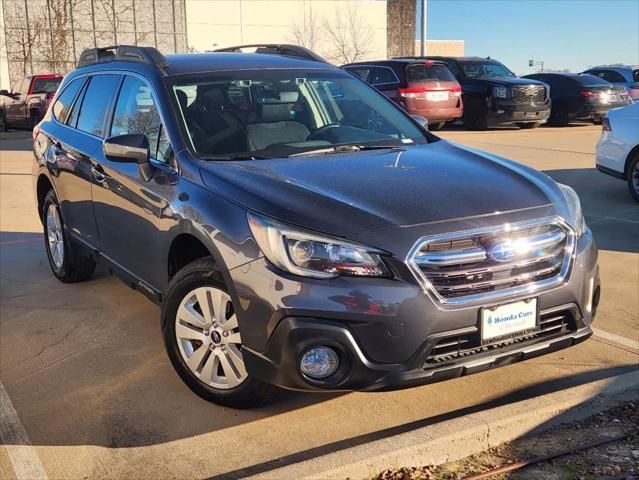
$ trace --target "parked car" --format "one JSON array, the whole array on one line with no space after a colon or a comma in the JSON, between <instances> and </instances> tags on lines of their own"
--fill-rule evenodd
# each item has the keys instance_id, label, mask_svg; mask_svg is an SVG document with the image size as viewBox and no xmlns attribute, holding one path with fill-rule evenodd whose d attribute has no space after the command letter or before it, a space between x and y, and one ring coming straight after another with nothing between
<instances>
[{"instance_id":1,"label":"parked car","mask_svg":"<svg viewBox=\"0 0 639 480\"><path fill-rule=\"evenodd\" d=\"M410 114L422 116L428 119L430 130L439 130L446 122L461 118L463 111L463 104L461 98L461 86L451 72L446 63L437 61L404 59L394 59L390 60L361 62L345 65L341 67L354 74L375 87L385 95L398 103L407 110Z\"/></svg>"},{"instance_id":2,"label":"parked car","mask_svg":"<svg viewBox=\"0 0 639 480\"><path fill-rule=\"evenodd\" d=\"M583 72L583 74L590 74L601 78L615 85L624 87L633 101L639 101L639 69L628 66L613 65L611 66L601 66L592 68Z\"/></svg>"},{"instance_id":3,"label":"parked car","mask_svg":"<svg viewBox=\"0 0 639 480\"><path fill-rule=\"evenodd\" d=\"M639 103L635 103L626 107L610 110L602 121L602 132L596 148L596 167L599 171L620 179L626 181L631 195L639 202Z\"/></svg>"},{"instance_id":4,"label":"parked car","mask_svg":"<svg viewBox=\"0 0 639 480\"><path fill-rule=\"evenodd\" d=\"M161 333L171 362L184 382L202 398L233 407L250 407L268 400L277 386L298 390L323 391L374 390L407 387L458 377L553 352L588 339L600 292L596 247L574 190L529 167L437 138L398 105L351 74L329 64L305 48L286 45L266 45L251 53L238 53L239 46L213 53L164 56L153 48L125 46L83 51L77 69L69 74L35 135L33 177L38 209L44 228L44 244L52 273L63 282L89 280L98 261L161 306Z\"/></svg>"},{"instance_id":5,"label":"parked car","mask_svg":"<svg viewBox=\"0 0 639 480\"><path fill-rule=\"evenodd\" d=\"M515 125L521 128L534 128L546 122L550 111L550 102L547 85L533 80L519 78L505 66L494 59L477 57L452 57L428 56L423 58L428 60L445 62L449 67L461 85L464 111L462 119L465 127L474 130L484 130L489 127Z\"/></svg>"},{"instance_id":6,"label":"parked car","mask_svg":"<svg viewBox=\"0 0 639 480\"><path fill-rule=\"evenodd\" d=\"M58 87L62 81L62 76L56 75L34 75L25 77L15 84L11 92L4 90L0 90L0 131L4 131L9 127L33 128L43 117Z\"/></svg>"},{"instance_id":7,"label":"parked car","mask_svg":"<svg viewBox=\"0 0 639 480\"><path fill-rule=\"evenodd\" d=\"M552 103L550 122L557 125L565 125L574 120L586 120L598 122L603 118L608 110L626 105L630 102L627 92L624 87L616 86L601 78L590 75L581 75L569 73L537 73L523 77L541 81L549 85Z\"/></svg>"}]
</instances>

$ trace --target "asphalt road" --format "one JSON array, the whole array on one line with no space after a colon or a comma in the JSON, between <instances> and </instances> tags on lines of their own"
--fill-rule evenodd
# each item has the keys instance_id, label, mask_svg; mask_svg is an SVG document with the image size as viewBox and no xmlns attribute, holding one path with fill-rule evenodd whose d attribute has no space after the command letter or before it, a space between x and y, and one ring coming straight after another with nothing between
<instances>
[{"instance_id":1,"label":"asphalt road","mask_svg":"<svg viewBox=\"0 0 639 480\"><path fill-rule=\"evenodd\" d=\"M581 196L588 223L599 245L603 293L595 325L601 334L580 345L540 358L472 376L408 390L381 393L311 394L283 392L274 403L253 411L237 411L212 405L193 395L176 376L164 352L159 327L159 308L101 270L88 283L69 285L59 283L50 273L33 199L30 173L32 156L28 141L0 137L0 407L0 431L5 437L0 448L0 478L14 478L17 470L32 477L45 475L51 478L189 478L243 476L257 472L268 477L268 471L302 460L447 419L462 417L481 409L546 395L566 388L628 372L638 365L639 312L639 205L632 200L623 183L594 170L594 150L600 127L597 126L468 132L453 129L440 132L442 137L520 161L542 170L555 179L573 186Z\"/></svg>"}]
</instances>

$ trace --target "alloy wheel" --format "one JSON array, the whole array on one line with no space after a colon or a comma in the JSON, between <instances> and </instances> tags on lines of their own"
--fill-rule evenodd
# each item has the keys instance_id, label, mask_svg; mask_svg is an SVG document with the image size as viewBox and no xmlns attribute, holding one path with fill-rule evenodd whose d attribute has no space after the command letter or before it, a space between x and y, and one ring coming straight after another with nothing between
<instances>
[{"instance_id":1,"label":"alloy wheel","mask_svg":"<svg viewBox=\"0 0 639 480\"><path fill-rule=\"evenodd\" d=\"M177 343L184 362L190 370L200 381L209 386L220 389L230 389L238 386L248 377L242 355L241 338L236 315L229 295L221 289L207 286L197 288L187 294L179 305L175 321L175 331Z\"/></svg>"},{"instance_id":2,"label":"alloy wheel","mask_svg":"<svg viewBox=\"0 0 639 480\"><path fill-rule=\"evenodd\" d=\"M47 238L49 251L54 264L58 270L61 268L64 262L64 240L61 220L57 209L54 204L50 204L47 210L46 222L47 228Z\"/></svg>"},{"instance_id":3,"label":"alloy wheel","mask_svg":"<svg viewBox=\"0 0 639 480\"><path fill-rule=\"evenodd\" d=\"M631 173L632 177L631 183L634 190L637 195L639 195L639 161L637 161L634 166L633 172Z\"/></svg>"}]
</instances>

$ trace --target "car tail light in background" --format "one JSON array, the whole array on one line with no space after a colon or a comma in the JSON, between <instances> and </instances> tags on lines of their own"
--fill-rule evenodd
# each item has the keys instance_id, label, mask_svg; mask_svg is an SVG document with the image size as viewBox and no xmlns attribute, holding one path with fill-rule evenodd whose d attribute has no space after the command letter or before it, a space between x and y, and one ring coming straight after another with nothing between
<instances>
[{"instance_id":1,"label":"car tail light in background","mask_svg":"<svg viewBox=\"0 0 639 480\"><path fill-rule=\"evenodd\" d=\"M586 97L593 97L598 96L599 93L594 91L586 90L584 90L580 92L580 95Z\"/></svg>"},{"instance_id":2,"label":"car tail light in background","mask_svg":"<svg viewBox=\"0 0 639 480\"><path fill-rule=\"evenodd\" d=\"M455 87L451 89L435 90L429 90L425 88L421 87L410 87L408 88L403 88L399 89L399 93L401 97L406 98L425 98L428 100L446 100L450 98L456 98L461 96L461 87ZM439 94L445 94L449 94L447 98L439 97L439 95L435 98L428 98L431 96Z\"/></svg>"},{"instance_id":3,"label":"car tail light in background","mask_svg":"<svg viewBox=\"0 0 639 480\"><path fill-rule=\"evenodd\" d=\"M46 107L48 108L51 102L55 96L55 92L50 92L46 94Z\"/></svg>"},{"instance_id":4,"label":"car tail light in background","mask_svg":"<svg viewBox=\"0 0 639 480\"><path fill-rule=\"evenodd\" d=\"M609 118L608 117L604 117L602 121L602 131L612 131L612 130Z\"/></svg>"}]
</instances>

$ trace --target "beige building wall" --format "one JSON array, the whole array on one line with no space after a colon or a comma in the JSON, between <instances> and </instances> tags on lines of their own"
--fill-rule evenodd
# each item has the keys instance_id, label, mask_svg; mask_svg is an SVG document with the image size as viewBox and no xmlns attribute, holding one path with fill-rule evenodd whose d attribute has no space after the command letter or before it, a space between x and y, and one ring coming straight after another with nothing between
<instances>
[{"instance_id":1,"label":"beige building wall","mask_svg":"<svg viewBox=\"0 0 639 480\"><path fill-rule=\"evenodd\" d=\"M459 57L464 56L464 47L465 45L463 40L426 40L426 55L443 56L450 56ZM417 40L415 43L415 55L420 55L421 49L421 41Z\"/></svg>"},{"instance_id":2,"label":"beige building wall","mask_svg":"<svg viewBox=\"0 0 639 480\"><path fill-rule=\"evenodd\" d=\"M344 26L341 30L344 37L354 36L360 42L358 59L386 58L386 0L186 0L188 43L193 50L202 51L242 44L261 43L290 43L303 44L330 60L340 62L337 44L326 32L326 27L339 30L338 25ZM345 27L350 19L354 19L357 31Z\"/></svg>"}]
</instances>

